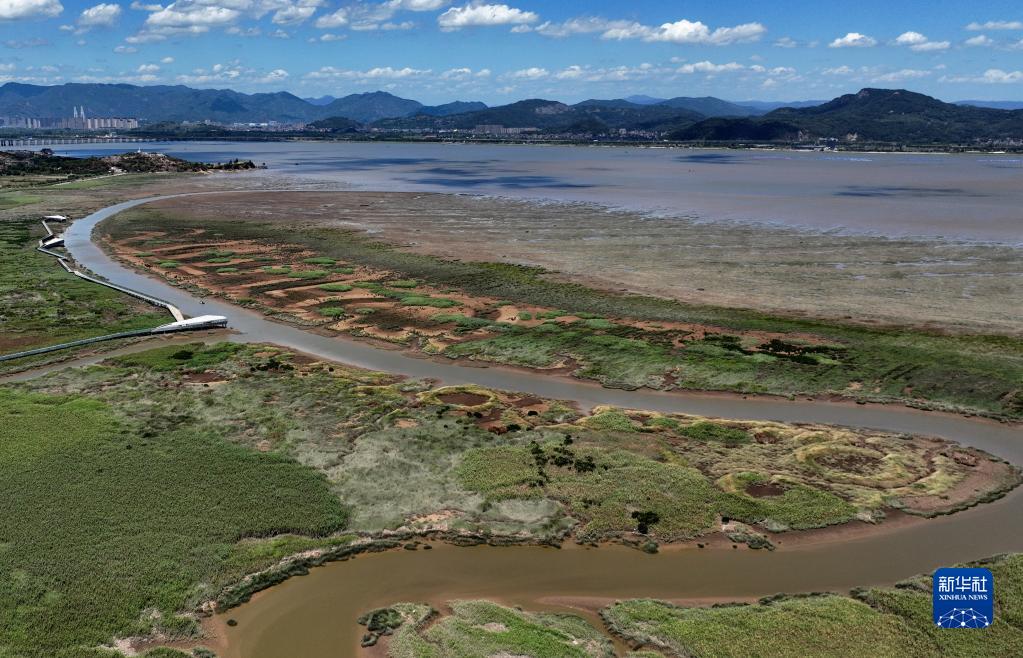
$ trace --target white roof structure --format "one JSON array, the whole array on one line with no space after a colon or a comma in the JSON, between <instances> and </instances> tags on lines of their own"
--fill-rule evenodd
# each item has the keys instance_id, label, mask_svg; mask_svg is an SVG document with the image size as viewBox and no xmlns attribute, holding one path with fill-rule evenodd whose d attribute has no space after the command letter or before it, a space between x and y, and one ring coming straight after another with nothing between
<instances>
[{"instance_id":1,"label":"white roof structure","mask_svg":"<svg viewBox=\"0 0 1023 658\"><path fill-rule=\"evenodd\" d=\"M227 326L228 321L225 316L213 315L205 315L191 318L159 326L153 329L151 333L160 333L190 330L222 328Z\"/></svg>"},{"instance_id":2,"label":"white roof structure","mask_svg":"<svg viewBox=\"0 0 1023 658\"><path fill-rule=\"evenodd\" d=\"M69 221L70 217L63 215L55 214L57 215L46 215L43 219L47 220L64 222L62 221Z\"/></svg>"}]
</instances>

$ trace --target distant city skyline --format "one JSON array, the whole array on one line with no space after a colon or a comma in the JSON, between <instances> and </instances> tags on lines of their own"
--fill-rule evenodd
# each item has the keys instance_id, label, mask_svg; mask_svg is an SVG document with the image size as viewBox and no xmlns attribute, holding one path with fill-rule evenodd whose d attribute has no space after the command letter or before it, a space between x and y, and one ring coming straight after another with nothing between
<instances>
[{"instance_id":1,"label":"distant city skyline","mask_svg":"<svg viewBox=\"0 0 1023 658\"><path fill-rule=\"evenodd\" d=\"M140 1L99 3L55 0L8 0L0 5L0 80L50 85L74 82L173 84L254 92L288 91L304 98L382 90L426 103L476 99L494 106L533 96L566 101L647 94L661 97L710 95L736 101L826 99L865 87L903 87L948 100L1023 100L1023 6L1006 0L907 2L789 2L760 5L750 3L586 2L399 0L344 2L321 0L182 0L161 4Z\"/></svg>"}]
</instances>

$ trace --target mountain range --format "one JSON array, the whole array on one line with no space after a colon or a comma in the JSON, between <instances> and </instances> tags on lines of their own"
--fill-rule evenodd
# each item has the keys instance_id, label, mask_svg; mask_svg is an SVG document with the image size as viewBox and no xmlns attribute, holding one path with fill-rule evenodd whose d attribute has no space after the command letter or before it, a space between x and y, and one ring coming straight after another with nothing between
<instances>
[{"instance_id":1,"label":"mountain range","mask_svg":"<svg viewBox=\"0 0 1023 658\"><path fill-rule=\"evenodd\" d=\"M905 90L876 89L866 88L855 94L846 94L821 105L799 108L789 107L779 108L759 117L729 118L709 118L672 132L668 137L683 141L788 141L818 138L834 138L846 141L870 141L912 143L968 143L982 141L1023 140L1023 110L1011 110L946 103L932 97Z\"/></svg>"},{"instance_id":2,"label":"mountain range","mask_svg":"<svg viewBox=\"0 0 1023 658\"><path fill-rule=\"evenodd\" d=\"M276 121L281 122L306 122L340 115L364 124L388 117L399 117L421 112L440 115L485 107L482 103L450 103L446 105L431 107L384 92L353 94L339 98L329 97L307 100L286 92L246 94L226 89L195 89L180 85L139 86L126 84L87 84L71 83L54 86L41 86L10 82L0 86L0 116L60 118L73 116L75 107L85 107L88 116L110 116L133 117L150 122L173 122L210 120L223 123Z\"/></svg>"},{"instance_id":3,"label":"mountain range","mask_svg":"<svg viewBox=\"0 0 1023 658\"><path fill-rule=\"evenodd\" d=\"M195 89L185 86L71 83L52 87L9 82L0 86L0 117L71 117L75 107L85 107L88 116L136 117L152 125L209 120L223 124L263 122L310 123L312 128L338 132L350 132L368 127L378 131L410 131L463 130L485 125L535 129L544 134L606 135L624 130L685 141L787 141L820 138L911 143L936 143L1023 140L1023 103L1007 101L962 101L954 104L905 90L866 89L828 101L803 101L784 104L756 101L736 103L713 97L685 97L663 98L641 95L620 99L592 99L573 104L544 99L527 99L492 108L479 101L459 101L431 106L380 91L336 97L301 98L286 92L246 94L230 90Z\"/></svg>"},{"instance_id":4,"label":"mountain range","mask_svg":"<svg viewBox=\"0 0 1023 658\"><path fill-rule=\"evenodd\" d=\"M208 120L225 123L267 122L305 122L338 116L364 123L420 115L443 117L487 110L487 105L477 101L459 101L433 106L379 91L338 97L330 96L300 98L288 92L246 94L227 89L196 89L181 85L140 86L127 84L72 83L46 86L10 82L0 86L0 116L57 118L73 116L75 107L85 107L88 116L111 116L134 117L148 122L189 121ZM686 110L706 117L727 116L751 116L762 114L777 105L766 108L753 102L738 104L711 97L680 97L665 99L646 96L637 96L613 101L587 101L573 106L617 106L623 115L642 116L641 122L654 121L672 114L671 110Z\"/></svg>"}]
</instances>

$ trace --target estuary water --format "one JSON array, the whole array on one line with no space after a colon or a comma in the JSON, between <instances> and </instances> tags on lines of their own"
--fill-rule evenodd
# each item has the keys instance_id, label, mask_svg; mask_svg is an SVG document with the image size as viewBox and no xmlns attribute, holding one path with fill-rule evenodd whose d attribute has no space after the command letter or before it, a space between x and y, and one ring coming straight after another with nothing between
<instances>
[{"instance_id":1,"label":"estuary water","mask_svg":"<svg viewBox=\"0 0 1023 658\"><path fill-rule=\"evenodd\" d=\"M772 224L813 230L901 237L912 236L1023 245L1023 156L991 154L893 154L580 146L316 142L157 142L56 147L56 153L76 156L112 153L139 147L197 161L221 161L238 158L266 164L269 171L257 173L308 185L378 191L419 191L482 194L541 201L582 202L658 215L689 217L701 221L727 221Z\"/></svg>"},{"instance_id":2,"label":"estuary water","mask_svg":"<svg viewBox=\"0 0 1023 658\"><path fill-rule=\"evenodd\" d=\"M224 658L339 658L359 655L358 642L362 630L353 620L368 609L399 601L423 601L439 606L452 599L479 597L530 607L559 609L583 599L600 604L612 598L650 597L690 600L731 600L758 597L778 592L843 591L855 586L887 584L934 568L1003 552L1023 550L1023 489L1017 489L1001 500L947 517L883 528L879 533L834 536L827 540L792 545L784 535L777 551L684 548L651 555L620 547L547 549L535 547L500 548L439 546L431 551L402 551L362 556L316 569L257 595L251 602L218 617L222 645L217 648ZM341 338L314 335L213 298L202 304L188 292L118 264L92 243L91 232L100 221L118 212L156 199L143 199L117 204L76 221L66 231L66 246L78 263L114 282L172 302L190 314L217 313L229 316L235 340L273 342L327 359L454 384L469 383L579 401L584 407L600 404L741 418L761 418L797 422L822 422L940 436L984 449L1016 464L1023 464L1023 434L1019 427L898 407L644 391L616 391L573 380L499 368L475 368L452 362L435 362Z\"/></svg>"}]
</instances>

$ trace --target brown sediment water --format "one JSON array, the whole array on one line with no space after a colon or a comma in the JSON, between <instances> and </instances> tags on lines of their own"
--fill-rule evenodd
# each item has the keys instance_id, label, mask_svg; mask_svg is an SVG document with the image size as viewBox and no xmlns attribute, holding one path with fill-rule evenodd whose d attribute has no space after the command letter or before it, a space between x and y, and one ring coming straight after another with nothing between
<instances>
[{"instance_id":1,"label":"brown sediment water","mask_svg":"<svg viewBox=\"0 0 1023 658\"><path fill-rule=\"evenodd\" d=\"M946 517L912 523L896 523L875 533L835 532L831 540L783 542L776 552L727 548L666 550L656 556L617 546L588 549L572 546L559 550L539 547L461 548L441 545L430 551L401 551L367 555L312 570L308 576L291 579L216 620L224 657L262 658L355 656L360 630L353 620L365 610L398 601L424 601L439 606L450 599L480 597L533 608L550 608L553 601L654 597L674 600L745 599L781 592L842 591L858 585L887 584L937 567L1008 551L1023 551L1023 493L1016 491L999 501ZM472 384L579 402L584 408L597 404L724 417L828 423L944 437L981 449L1023 465L1023 432L1020 428L981 420L895 407L671 392L611 390L576 380L503 368L482 368L424 359L339 337L322 336L268 320L259 314L211 298L203 304L187 292L117 264L90 241L91 231L100 220L148 200L139 200L115 205L73 223L65 235L66 246L78 263L113 281L170 301L192 316L213 312L229 317L235 340L274 343L319 357L377 370L437 380L446 384ZM227 617L237 620L237 626L226 626Z\"/></svg>"},{"instance_id":2,"label":"brown sediment water","mask_svg":"<svg viewBox=\"0 0 1023 658\"><path fill-rule=\"evenodd\" d=\"M618 599L645 597L682 601L745 600L781 592L846 591L860 585L887 585L914 574L992 553L1023 550L1023 516L1018 513L1021 496L1018 492L1002 500L958 515L916 523L871 535L814 542L770 552L745 549L687 547L652 555L617 545L587 548L570 544L561 549L538 547L458 547L438 544L432 551L396 551L364 555L352 560L329 564L256 595L251 602L218 616L222 658L356 657L362 629L354 620L368 610L401 601L427 602L438 608L455 599L484 598L535 610L549 609L573 611L575 601L585 601L584 611ZM235 619L237 626L226 627L225 619ZM590 613L591 623L600 624Z\"/></svg>"}]
</instances>

